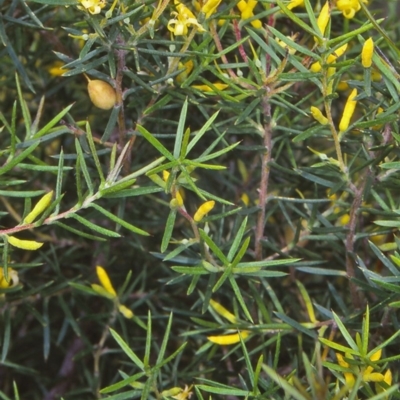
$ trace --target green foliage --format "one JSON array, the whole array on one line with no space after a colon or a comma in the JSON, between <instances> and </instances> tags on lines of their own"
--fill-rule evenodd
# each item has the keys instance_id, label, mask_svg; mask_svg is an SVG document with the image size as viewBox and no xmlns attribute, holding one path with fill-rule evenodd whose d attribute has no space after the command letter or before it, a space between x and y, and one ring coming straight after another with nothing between
<instances>
[{"instance_id":1,"label":"green foliage","mask_svg":"<svg viewBox=\"0 0 400 400\"><path fill-rule=\"evenodd\" d=\"M0 154L1 245L0 292L0 399L236 399L399 399L399 322L396 311L400 306L400 204L398 199L400 78L397 68L400 41L395 0L383 5L356 1L278 0L125 2L46 0L27 2L12 0L0 6L1 71ZM89 98L87 80L92 84Z\"/></svg>"}]
</instances>

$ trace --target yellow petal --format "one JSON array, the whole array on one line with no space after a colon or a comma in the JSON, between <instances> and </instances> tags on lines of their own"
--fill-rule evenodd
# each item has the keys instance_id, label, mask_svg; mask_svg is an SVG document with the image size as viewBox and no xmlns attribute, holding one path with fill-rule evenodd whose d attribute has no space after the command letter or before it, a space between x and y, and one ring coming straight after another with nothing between
<instances>
[{"instance_id":1,"label":"yellow petal","mask_svg":"<svg viewBox=\"0 0 400 400\"><path fill-rule=\"evenodd\" d=\"M31 251L36 250L43 246L44 243L28 240L22 240L17 238L13 236L8 236L8 243L15 247L26 250L30 250Z\"/></svg>"},{"instance_id":2,"label":"yellow petal","mask_svg":"<svg viewBox=\"0 0 400 400\"><path fill-rule=\"evenodd\" d=\"M103 287L108 293L114 297L118 296L117 295L115 290L112 285L108 275L104 268L100 266L96 266L96 272L100 282Z\"/></svg>"},{"instance_id":3,"label":"yellow petal","mask_svg":"<svg viewBox=\"0 0 400 400\"><path fill-rule=\"evenodd\" d=\"M37 203L30 213L25 217L24 222L25 223L29 224L33 222L40 214L44 212L46 208L50 205L52 199L53 193L53 191L50 191L50 192L44 195Z\"/></svg>"},{"instance_id":4,"label":"yellow petal","mask_svg":"<svg viewBox=\"0 0 400 400\"><path fill-rule=\"evenodd\" d=\"M392 374L390 369L388 369L385 374L384 377L384 382L388 384L390 386L392 383Z\"/></svg>"},{"instance_id":5,"label":"yellow petal","mask_svg":"<svg viewBox=\"0 0 400 400\"><path fill-rule=\"evenodd\" d=\"M370 360L374 362L374 361L378 361L381 357L382 353L382 349L380 349L378 350L370 356Z\"/></svg>"}]
</instances>

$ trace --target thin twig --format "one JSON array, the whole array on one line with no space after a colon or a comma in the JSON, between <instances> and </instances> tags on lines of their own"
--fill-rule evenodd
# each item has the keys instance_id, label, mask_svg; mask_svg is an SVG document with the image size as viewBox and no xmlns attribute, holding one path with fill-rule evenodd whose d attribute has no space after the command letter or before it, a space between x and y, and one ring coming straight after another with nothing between
<instances>
[{"instance_id":1,"label":"thin twig","mask_svg":"<svg viewBox=\"0 0 400 400\"><path fill-rule=\"evenodd\" d=\"M264 236L265 216L266 203L268 195L268 189L270 169L269 164L271 160L272 142L271 108L268 95L264 98L263 105L263 111L265 123L264 127L263 142L265 150L262 157L261 168L261 176L259 192L259 204L260 210L258 214L255 236L255 256L256 260L262 260L263 257L262 252L262 240Z\"/></svg>"}]
</instances>

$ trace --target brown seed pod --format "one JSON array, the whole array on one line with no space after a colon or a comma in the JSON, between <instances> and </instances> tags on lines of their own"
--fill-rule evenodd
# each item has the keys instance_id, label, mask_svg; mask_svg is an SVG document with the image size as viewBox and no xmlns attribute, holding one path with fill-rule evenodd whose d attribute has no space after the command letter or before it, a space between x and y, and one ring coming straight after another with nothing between
<instances>
[{"instance_id":1,"label":"brown seed pod","mask_svg":"<svg viewBox=\"0 0 400 400\"><path fill-rule=\"evenodd\" d=\"M111 85L106 82L99 80L90 80L87 77L88 81L88 90L89 96L93 104L97 107L104 110L109 110L115 105L116 101L116 93L114 89Z\"/></svg>"}]
</instances>

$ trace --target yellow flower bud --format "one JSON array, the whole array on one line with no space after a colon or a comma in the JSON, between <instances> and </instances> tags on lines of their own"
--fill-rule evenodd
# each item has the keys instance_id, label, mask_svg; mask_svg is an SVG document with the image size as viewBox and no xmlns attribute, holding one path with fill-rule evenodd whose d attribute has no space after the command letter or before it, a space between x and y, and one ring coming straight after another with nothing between
<instances>
[{"instance_id":1,"label":"yellow flower bud","mask_svg":"<svg viewBox=\"0 0 400 400\"><path fill-rule=\"evenodd\" d=\"M53 191L50 191L50 192L44 195L37 203L30 213L25 217L24 222L25 223L29 224L33 222L41 213L45 211L46 208L50 205L53 194Z\"/></svg>"},{"instance_id":2,"label":"yellow flower bud","mask_svg":"<svg viewBox=\"0 0 400 400\"><path fill-rule=\"evenodd\" d=\"M211 299L210 302L211 307L219 314L228 320L233 324L237 322L237 319L235 315L230 312L224 307L219 303Z\"/></svg>"},{"instance_id":3,"label":"yellow flower bud","mask_svg":"<svg viewBox=\"0 0 400 400\"><path fill-rule=\"evenodd\" d=\"M327 125L328 124L328 120L317 107L311 106L310 110L313 117L313 118L321 124L323 125Z\"/></svg>"},{"instance_id":4,"label":"yellow flower bud","mask_svg":"<svg viewBox=\"0 0 400 400\"><path fill-rule=\"evenodd\" d=\"M26 250L30 250L31 251L36 250L43 246L44 243L28 240L22 240L17 238L13 236L8 236L8 243L15 247Z\"/></svg>"},{"instance_id":5,"label":"yellow flower bud","mask_svg":"<svg viewBox=\"0 0 400 400\"><path fill-rule=\"evenodd\" d=\"M111 85L106 82L99 80L89 80L88 85L88 90L89 96L93 104L97 107L104 110L108 110L114 107L116 103L116 93L114 89Z\"/></svg>"},{"instance_id":6,"label":"yellow flower bud","mask_svg":"<svg viewBox=\"0 0 400 400\"><path fill-rule=\"evenodd\" d=\"M317 24L320 31L323 36L324 36L326 28L330 19L330 10L329 3L328 0L322 8L317 20Z\"/></svg>"},{"instance_id":7,"label":"yellow flower bud","mask_svg":"<svg viewBox=\"0 0 400 400\"><path fill-rule=\"evenodd\" d=\"M113 287L108 275L104 268L100 266L96 266L96 272L99 280L104 289L111 295L116 298L117 294Z\"/></svg>"},{"instance_id":8,"label":"yellow flower bud","mask_svg":"<svg viewBox=\"0 0 400 400\"><path fill-rule=\"evenodd\" d=\"M134 316L133 312L127 307L124 305L119 305L118 310L119 308L119 311L125 318L130 319Z\"/></svg>"},{"instance_id":9,"label":"yellow flower bud","mask_svg":"<svg viewBox=\"0 0 400 400\"><path fill-rule=\"evenodd\" d=\"M242 338L243 339L244 339L248 337L250 332L248 331L242 331L239 335L239 333L232 334L228 335L210 336L207 337L208 340L213 343L220 345L228 345L235 344L240 342L240 334Z\"/></svg>"},{"instance_id":10,"label":"yellow flower bud","mask_svg":"<svg viewBox=\"0 0 400 400\"><path fill-rule=\"evenodd\" d=\"M372 58L374 50L374 43L372 38L368 38L365 42L362 49L361 60L362 58L362 64L364 68L370 68L372 64Z\"/></svg>"},{"instance_id":11,"label":"yellow flower bud","mask_svg":"<svg viewBox=\"0 0 400 400\"><path fill-rule=\"evenodd\" d=\"M353 89L349 96L347 100L339 126L339 132L343 132L347 130L350 123L350 121L354 113L357 102L357 101L353 99L358 95L357 89Z\"/></svg>"},{"instance_id":12,"label":"yellow flower bud","mask_svg":"<svg viewBox=\"0 0 400 400\"><path fill-rule=\"evenodd\" d=\"M194 221L199 222L203 219L204 216L210 212L213 208L215 204L215 201L208 201L204 203L199 207L194 216Z\"/></svg>"}]
</instances>

